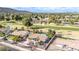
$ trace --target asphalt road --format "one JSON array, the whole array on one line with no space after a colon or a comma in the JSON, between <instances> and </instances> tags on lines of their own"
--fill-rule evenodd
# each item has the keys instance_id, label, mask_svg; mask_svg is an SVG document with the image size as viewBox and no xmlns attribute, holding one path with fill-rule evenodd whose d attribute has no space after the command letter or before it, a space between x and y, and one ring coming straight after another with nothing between
<instances>
[{"instance_id":1,"label":"asphalt road","mask_svg":"<svg viewBox=\"0 0 79 59\"><path fill-rule=\"evenodd\" d=\"M20 51L30 51L30 50L17 46L13 45L9 43L4 42L0 42L0 44L5 45L3 46L7 46Z\"/></svg>"}]
</instances>

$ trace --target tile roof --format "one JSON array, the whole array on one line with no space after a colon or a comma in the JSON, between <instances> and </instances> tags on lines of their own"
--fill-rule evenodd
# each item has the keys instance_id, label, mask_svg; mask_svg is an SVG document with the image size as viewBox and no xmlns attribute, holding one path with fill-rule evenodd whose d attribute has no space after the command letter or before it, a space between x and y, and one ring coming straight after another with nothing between
<instances>
[{"instance_id":1,"label":"tile roof","mask_svg":"<svg viewBox=\"0 0 79 59\"><path fill-rule=\"evenodd\" d=\"M14 35L23 36L28 34L30 32L26 31L15 31L11 34Z\"/></svg>"},{"instance_id":2,"label":"tile roof","mask_svg":"<svg viewBox=\"0 0 79 59\"><path fill-rule=\"evenodd\" d=\"M28 36L31 38L39 38L41 40L46 40L48 37L44 34L32 34Z\"/></svg>"}]
</instances>

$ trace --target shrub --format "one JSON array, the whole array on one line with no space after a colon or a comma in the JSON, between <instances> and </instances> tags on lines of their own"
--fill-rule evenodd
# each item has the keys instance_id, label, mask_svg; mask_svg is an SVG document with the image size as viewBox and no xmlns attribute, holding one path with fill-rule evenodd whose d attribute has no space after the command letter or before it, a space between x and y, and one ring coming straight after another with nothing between
<instances>
[{"instance_id":1,"label":"shrub","mask_svg":"<svg viewBox=\"0 0 79 59\"><path fill-rule=\"evenodd\" d=\"M15 26L14 30L18 30L17 26L16 28Z\"/></svg>"},{"instance_id":2,"label":"shrub","mask_svg":"<svg viewBox=\"0 0 79 59\"><path fill-rule=\"evenodd\" d=\"M6 36L5 35L5 34L1 32L0 33L0 37Z\"/></svg>"},{"instance_id":3,"label":"shrub","mask_svg":"<svg viewBox=\"0 0 79 59\"><path fill-rule=\"evenodd\" d=\"M48 38L52 38L56 33L57 32L50 30L52 29L49 29L47 34Z\"/></svg>"},{"instance_id":4,"label":"shrub","mask_svg":"<svg viewBox=\"0 0 79 59\"><path fill-rule=\"evenodd\" d=\"M24 27L21 27L21 30L24 30Z\"/></svg>"},{"instance_id":5,"label":"shrub","mask_svg":"<svg viewBox=\"0 0 79 59\"><path fill-rule=\"evenodd\" d=\"M44 43L45 42L41 41L40 40L39 45L44 45Z\"/></svg>"},{"instance_id":6,"label":"shrub","mask_svg":"<svg viewBox=\"0 0 79 59\"><path fill-rule=\"evenodd\" d=\"M5 26L0 25L0 28L3 28Z\"/></svg>"},{"instance_id":7,"label":"shrub","mask_svg":"<svg viewBox=\"0 0 79 59\"><path fill-rule=\"evenodd\" d=\"M29 18L23 20L23 24L28 27L34 25L31 23L31 19Z\"/></svg>"},{"instance_id":8,"label":"shrub","mask_svg":"<svg viewBox=\"0 0 79 59\"><path fill-rule=\"evenodd\" d=\"M20 37L19 36L11 35L12 36L8 36L7 38L16 42L20 41Z\"/></svg>"}]
</instances>

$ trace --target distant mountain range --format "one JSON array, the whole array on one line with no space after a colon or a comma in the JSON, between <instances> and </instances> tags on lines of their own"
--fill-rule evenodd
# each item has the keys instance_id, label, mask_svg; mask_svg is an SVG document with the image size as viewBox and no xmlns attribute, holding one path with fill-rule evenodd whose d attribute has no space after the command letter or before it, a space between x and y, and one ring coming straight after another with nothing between
<instances>
[{"instance_id":1,"label":"distant mountain range","mask_svg":"<svg viewBox=\"0 0 79 59\"><path fill-rule=\"evenodd\" d=\"M27 11L23 11L10 8L4 7L0 7L0 13L31 13Z\"/></svg>"},{"instance_id":2,"label":"distant mountain range","mask_svg":"<svg viewBox=\"0 0 79 59\"><path fill-rule=\"evenodd\" d=\"M12 8L14 9L22 11L27 11L37 13L79 13L79 7L15 7L17 8Z\"/></svg>"},{"instance_id":3,"label":"distant mountain range","mask_svg":"<svg viewBox=\"0 0 79 59\"><path fill-rule=\"evenodd\" d=\"M0 13L32 13L30 12L35 13L79 13L79 7L14 7L10 8L4 7L0 7Z\"/></svg>"}]
</instances>

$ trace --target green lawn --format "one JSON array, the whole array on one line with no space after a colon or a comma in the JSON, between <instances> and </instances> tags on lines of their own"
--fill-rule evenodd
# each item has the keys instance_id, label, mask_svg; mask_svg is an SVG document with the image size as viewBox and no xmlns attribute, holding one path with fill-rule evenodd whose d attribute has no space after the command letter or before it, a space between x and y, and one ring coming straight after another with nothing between
<instances>
[{"instance_id":1,"label":"green lawn","mask_svg":"<svg viewBox=\"0 0 79 59\"><path fill-rule=\"evenodd\" d=\"M79 27L73 26L63 26L51 25L43 25L39 24L41 25L34 25L30 27L33 29L37 29L48 28L58 30L68 30L79 31Z\"/></svg>"},{"instance_id":2,"label":"green lawn","mask_svg":"<svg viewBox=\"0 0 79 59\"><path fill-rule=\"evenodd\" d=\"M34 25L30 27L33 29L37 29L48 28L58 30L68 30L79 31L79 27L70 25L71 26L64 26L53 24L32 24ZM19 29L23 27L26 29L27 29L27 27L23 25L21 21L10 21L12 22L6 21L0 21L0 25L6 26L5 27L9 25L11 28L16 28L17 27Z\"/></svg>"},{"instance_id":3,"label":"green lawn","mask_svg":"<svg viewBox=\"0 0 79 59\"><path fill-rule=\"evenodd\" d=\"M15 41L19 41L19 36L17 36L11 35L7 37L7 39Z\"/></svg>"},{"instance_id":4,"label":"green lawn","mask_svg":"<svg viewBox=\"0 0 79 59\"><path fill-rule=\"evenodd\" d=\"M16 37L11 35L6 38L11 40L15 38Z\"/></svg>"},{"instance_id":5,"label":"green lawn","mask_svg":"<svg viewBox=\"0 0 79 59\"><path fill-rule=\"evenodd\" d=\"M5 34L1 32L0 33L0 37L6 36L5 35Z\"/></svg>"}]
</instances>

